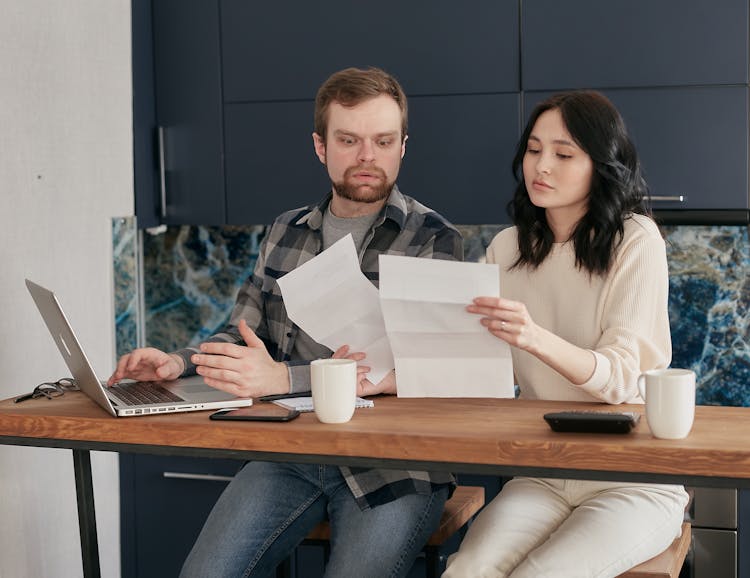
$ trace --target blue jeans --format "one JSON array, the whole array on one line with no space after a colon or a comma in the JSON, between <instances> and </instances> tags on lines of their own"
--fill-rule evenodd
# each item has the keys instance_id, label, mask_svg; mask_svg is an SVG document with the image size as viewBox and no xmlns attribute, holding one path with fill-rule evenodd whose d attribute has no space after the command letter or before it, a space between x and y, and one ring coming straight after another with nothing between
<instances>
[{"instance_id":1,"label":"blue jeans","mask_svg":"<svg viewBox=\"0 0 750 578\"><path fill-rule=\"evenodd\" d=\"M328 518L331 526L330 556L324 575L329 578L380 578L406 576L417 555L438 525L448 494L448 487L428 495L412 494L362 512L337 466L259 462L249 462L237 475L222 494L209 516L182 569L182 578L199 577L273 577L277 565L282 562L319 522Z\"/></svg>"}]
</instances>

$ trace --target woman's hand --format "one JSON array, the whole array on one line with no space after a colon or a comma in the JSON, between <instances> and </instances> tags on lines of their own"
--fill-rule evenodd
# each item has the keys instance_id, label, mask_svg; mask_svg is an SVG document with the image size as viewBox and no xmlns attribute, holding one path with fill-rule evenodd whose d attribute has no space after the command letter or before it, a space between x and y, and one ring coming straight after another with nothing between
<instances>
[{"instance_id":1,"label":"woman's hand","mask_svg":"<svg viewBox=\"0 0 750 578\"><path fill-rule=\"evenodd\" d=\"M550 332L534 323L524 303L496 297L478 297L467 307L467 311L484 316L480 321L492 334L511 345L528 352L559 373L573 384L582 384L590 379L596 368L596 357L591 350L579 347Z\"/></svg>"},{"instance_id":2,"label":"woman's hand","mask_svg":"<svg viewBox=\"0 0 750 578\"><path fill-rule=\"evenodd\" d=\"M477 297L467 308L467 312L482 315L481 323L494 335L500 339L520 349L533 353L538 350L540 329L534 322L523 303L502 298L494 297Z\"/></svg>"}]
</instances>

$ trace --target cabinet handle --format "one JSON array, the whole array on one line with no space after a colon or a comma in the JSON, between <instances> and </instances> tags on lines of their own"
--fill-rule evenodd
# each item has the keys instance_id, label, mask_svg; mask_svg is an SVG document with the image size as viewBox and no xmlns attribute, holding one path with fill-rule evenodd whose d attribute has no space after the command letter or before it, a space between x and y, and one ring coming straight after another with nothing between
<instances>
[{"instance_id":1,"label":"cabinet handle","mask_svg":"<svg viewBox=\"0 0 750 578\"><path fill-rule=\"evenodd\" d=\"M672 195L660 196L650 196L650 200L654 202L679 202L681 203L686 201L686 197L683 195Z\"/></svg>"},{"instance_id":2,"label":"cabinet handle","mask_svg":"<svg viewBox=\"0 0 750 578\"><path fill-rule=\"evenodd\" d=\"M165 471L163 473L163 477L169 479L184 479L188 480L211 481L230 482L233 478L233 476L227 476L207 474L188 473Z\"/></svg>"},{"instance_id":3,"label":"cabinet handle","mask_svg":"<svg viewBox=\"0 0 750 578\"><path fill-rule=\"evenodd\" d=\"M158 126L158 151L160 195L160 215L162 219L166 219L166 173L165 150L165 128L162 126Z\"/></svg>"}]
</instances>

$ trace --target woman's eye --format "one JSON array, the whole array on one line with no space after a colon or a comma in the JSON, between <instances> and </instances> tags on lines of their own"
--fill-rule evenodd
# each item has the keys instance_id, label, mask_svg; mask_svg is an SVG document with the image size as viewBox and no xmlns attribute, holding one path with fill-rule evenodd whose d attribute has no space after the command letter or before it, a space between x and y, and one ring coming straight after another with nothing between
<instances>
[{"instance_id":1,"label":"woman's eye","mask_svg":"<svg viewBox=\"0 0 750 578\"><path fill-rule=\"evenodd\" d=\"M568 159L572 158L572 155L570 155L562 153L557 153L557 157L561 159Z\"/></svg>"},{"instance_id":2,"label":"woman's eye","mask_svg":"<svg viewBox=\"0 0 750 578\"><path fill-rule=\"evenodd\" d=\"M528 147L526 151L529 154L538 154L540 151L540 149L536 149Z\"/></svg>"}]
</instances>

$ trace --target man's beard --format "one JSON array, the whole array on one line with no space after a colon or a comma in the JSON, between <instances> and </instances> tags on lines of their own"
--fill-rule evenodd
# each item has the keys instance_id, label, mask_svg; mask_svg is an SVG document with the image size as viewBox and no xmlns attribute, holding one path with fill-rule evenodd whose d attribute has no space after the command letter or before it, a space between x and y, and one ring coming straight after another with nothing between
<instances>
[{"instance_id":1,"label":"man's beard","mask_svg":"<svg viewBox=\"0 0 750 578\"><path fill-rule=\"evenodd\" d=\"M346 169L342 181L338 182L333 182L333 186L337 194L343 198L356 202L367 203L376 203L388 198L393 188L395 181L388 182L385 173L381 168L375 166L371 167L354 166ZM353 173L364 171L377 175L379 178L379 183L375 184L355 184L352 180Z\"/></svg>"}]
</instances>

